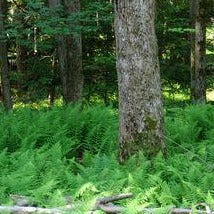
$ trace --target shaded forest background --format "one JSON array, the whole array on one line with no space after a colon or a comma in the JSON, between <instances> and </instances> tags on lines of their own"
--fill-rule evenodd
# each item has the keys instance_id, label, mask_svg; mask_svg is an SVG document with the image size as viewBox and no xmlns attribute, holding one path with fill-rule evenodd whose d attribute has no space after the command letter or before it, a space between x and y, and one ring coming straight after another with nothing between
<instances>
[{"instance_id":1,"label":"shaded forest background","mask_svg":"<svg viewBox=\"0 0 214 214\"><path fill-rule=\"evenodd\" d=\"M55 9L50 9L47 2L43 1L33 1L9 1L7 6L8 10L6 23L6 29L9 67L12 97L14 103L21 102L25 103L36 102L47 99L52 103L62 96L62 84L60 79L56 35L65 35L81 33L82 35L84 85L83 96L83 101L89 103L100 103L111 104L116 107L118 95L117 88L117 78L115 62L115 41L113 27L113 6L111 1L82 1L82 5L81 12L65 15L65 11L60 6ZM190 11L188 1L163 1L159 0L157 4L156 33L158 38L159 56L160 61L162 82L164 95L172 97L181 92L185 96L187 100L190 94L190 67L191 33L194 30L191 28ZM214 35L213 30L212 12L213 6L208 0L205 9L206 13L204 19L207 27L206 52L206 83L208 91L212 91L213 85L213 71L214 67L213 40ZM72 22L74 19L79 23L72 27L68 26L68 22Z\"/></svg>"}]
</instances>

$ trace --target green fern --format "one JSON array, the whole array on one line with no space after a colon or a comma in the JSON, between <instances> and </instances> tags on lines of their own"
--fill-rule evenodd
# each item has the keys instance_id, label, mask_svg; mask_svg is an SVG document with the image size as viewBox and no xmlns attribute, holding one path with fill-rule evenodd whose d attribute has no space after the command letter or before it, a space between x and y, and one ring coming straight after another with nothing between
<instances>
[{"instance_id":1,"label":"green fern","mask_svg":"<svg viewBox=\"0 0 214 214\"><path fill-rule=\"evenodd\" d=\"M190 106L184 109L177 109L165 119L165 136L168 153L168 159L164 161L160 153L151 163L140 153L130 158L123 167L117 163L117 110L101 106L86 106L82 109L79 105L71 107L54 107L48 110L33 110L28 108L18 109L8 114L0 113L0 203L10 203L9 194L16 193L28 196L39 205L52 207L64 204L63 195L73 195L75 200L84 200L87 206L82 207L82 213L92 204L96 198L129 191L133 192L134 196L133 200L125 200L119 203L129 207L129 211L133 212L132 208L138 205L156 207L164 207L173 206L189 207L200 202L206 202L214 208L214 186L213 182L214 172L214 146L213 142L214 136L214 110L212 106Z\"/></svg>"}]
</instances>

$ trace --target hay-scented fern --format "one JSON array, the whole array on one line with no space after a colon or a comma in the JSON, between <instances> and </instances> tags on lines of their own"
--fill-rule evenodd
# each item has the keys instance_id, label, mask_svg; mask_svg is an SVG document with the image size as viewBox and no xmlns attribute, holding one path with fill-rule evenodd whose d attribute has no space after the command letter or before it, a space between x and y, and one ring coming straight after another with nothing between
<instances>
[{"instance_id":1,"label":"hay-scented fern","mask_svg":"<svg viewBox=\"0 0 214 214\"><path fill-rule=\"evenodd\" d=\"M29 196L34 204L50 207L60 206L66 203L64 198L68 195L72 196L74 201L82 201L87 205L81 209L86 210L97 197L126 192L133 192L135 197L132 201L128 200L120 203L128 206L129 210L137 205L144 207L166 207L174 205L180 207L191 207L200 202L208 202L214 209L214 186L213 182L214 172L212 165L214 161L213 130L214 128L212 124L214 112L210 106L191 106L173 113L173 116L168 116L165 121L165 132L168 151L168 159L164 161L161 155L157 156L153 162L146 160L142 153L132 157L123 167L117 163L117 119L116 112L109 108L100 106L80 108L80 106L74 107L56 107L46 111L36 111L25 108L9 114L0 114L0 149L0 203L11 203L9 195L14 193ZM200 115L203 111L204 118Z\"/></svg>"}]
</instances>

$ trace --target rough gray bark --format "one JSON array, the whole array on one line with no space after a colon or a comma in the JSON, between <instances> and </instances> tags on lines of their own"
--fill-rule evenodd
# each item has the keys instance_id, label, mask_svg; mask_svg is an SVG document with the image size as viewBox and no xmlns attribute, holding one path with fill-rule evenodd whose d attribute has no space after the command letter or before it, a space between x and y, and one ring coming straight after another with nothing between
<instances>
[{"instance_id":1,"label":"rough gray bark","mask_svg":"<svg viewBox=\"0 0 214 214\"><path fill-rule=\"evenodd\" d=\"M1 80L3 95L3 100L5 109L8 111L12 109L12 103L10 89L9 70L8 65L7 50L5 34L4 23L4 17L6 9L6 1L1 0L0 3L0 66L1 76Z\"/></svg>"},{"instance_id":2,"label":"rough gray bark","mask_svg":"<svg viewBox=\"0 0 214 214\"><path fill-rule=\"evenodd\" d=\"M206 51L205 47L206 43L206 24L204 20L203 19L203 14L204 12L202 6L203 3L202 0L190 0L190 7L192 27L194 31L191 36L191 100L195 103L204 103L206 102L206 98L205 67L205 57Z\"/></svg>"},{"instance_id":3,"label":"rough gray bark","mask_svg":"<svg viewBox=\"0 0 214 214\"><path fill-rule=\"evenodd\" d=\"M165 152L163 140L163 114L161 92L160 73L156 38L154 26L155 12L155 0L143 1L145 0L134 0L130 1L118 0L115 3L115 11L116 15L115 22L116 47L117 59L117 66L119 90L119 161L122 163L131 155L142 149L148 158L152 158L160 149Z\"/></svg>"},{"instance_id":4,"label":"rough gray bark","mask_svg":"<svg viewBox=\"0 0 214 214\"><path fill-rule=\"evenodd\" d=\"M63 92L63 96L66 103L73 103L81 100L82 96L83 84L82 61L82 39L80 34L76 32L73 32L69 35L58 35L56 38L58 45L59 68L61 76ZM80 0L74 0L73 1L67 0L49 0L49 6L52 8L60 4L62 4L67 15L71 15L80 11ZM79 23L68 22L68 25L71 30Z\"/></svg>"}]
</instances>

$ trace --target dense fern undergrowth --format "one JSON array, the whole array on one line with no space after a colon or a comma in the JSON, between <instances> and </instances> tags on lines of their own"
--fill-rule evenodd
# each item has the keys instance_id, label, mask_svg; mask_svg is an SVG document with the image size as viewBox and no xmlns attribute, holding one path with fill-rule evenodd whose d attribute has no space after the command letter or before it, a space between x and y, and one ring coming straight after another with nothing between
<instances>
[{"instance_id":1,"label":"dense fern undergrowth","mask_svg":"<svg viewBox=\"0 0 214 214\"><path fill-rule=\"evenodd\" d=\"M97 197L106 196L119 193L132 192L134 196L133 200L124 201L128 207L144 206L149 207L164 207L169 206L190 207L204 201L214 208L214 107L210 105L203 106L190 106L183 109L169 108L165 109L165 140L168 152L168 159L164 160L160 153L152 163L145 159L142 153L131 158L125 165L121 166L117 163L117 112L113 109L101 106L85 107L81 110L80 106L72 107L54 107L50 109L36 110L28 108L19 108L10 114L0 113L0 204L12 204L9 194L17 194L29 196L33 203L47 207L56 207L65 204L64 196L70 195L74 200L83 202L82 211L92 204Z\"/></svg>"}]
</instances>

